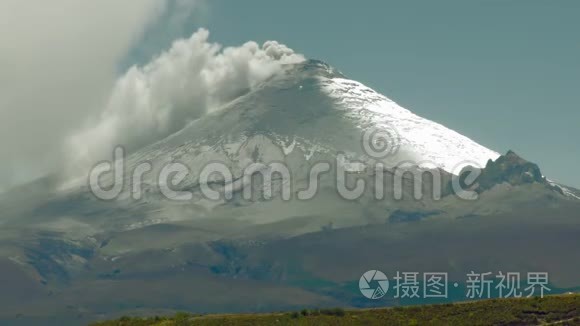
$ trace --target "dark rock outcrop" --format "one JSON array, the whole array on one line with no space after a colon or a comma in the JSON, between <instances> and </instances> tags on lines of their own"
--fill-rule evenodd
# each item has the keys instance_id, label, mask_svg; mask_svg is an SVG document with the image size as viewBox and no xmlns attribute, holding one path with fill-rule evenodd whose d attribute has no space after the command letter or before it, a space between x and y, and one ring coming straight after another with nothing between
<instances>
[{"instance_id":1,"label":"dark rock outcrop","mask_svg":"<svg viewBox=\"0 0 580 326\"><path fill-rule=\"evenodd\" d=\"M522 158L514 152L510 150L506 154L501 156L495 161L489 160L481 172L476 181L467 186L465 180L468 174L468 170L473 170L473 168L464 169L460 176L460 183L464 189L469 189L480 193L492 189L495 185L508 184L514 187L533 184L541 184L554 191L563 194L562 189L551 184L543 175L538 165ZM451 182L448 187L448 191L452 193Z\"/></svg>"},{"instance_id":2,"label":"dark rock outcrop","mask_svg":"<svg viewBox=\"0 0 580 326\"><path fill-rule=\"evenodd\" d=\"M536 183L546 183L546 181L542 174L538 165L530 162L522 158L512 151L508 151L506 155L501 156L495 161L489 160L478 179L479 189L483 191L489 189L498 184L507 183L513 186Z\"/></svg>"}]
</instances>

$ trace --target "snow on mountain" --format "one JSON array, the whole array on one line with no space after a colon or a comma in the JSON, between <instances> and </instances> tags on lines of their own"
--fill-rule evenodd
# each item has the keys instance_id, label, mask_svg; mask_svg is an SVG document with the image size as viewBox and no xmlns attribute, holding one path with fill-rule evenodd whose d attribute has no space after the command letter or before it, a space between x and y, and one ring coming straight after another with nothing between
<instances>
[{"instance_id":1,"label":"snow on mountain","mask_svg":"<svg viewBox=\"0 0 580 326\"><path fill-rule=\"evenodd\" d=\"M460 171L457 167L469 162L483 168L489 159L496 160L500 154L478 144L472 140L444 126L416 115L391 100L360 83L349 79L321 77L322 89L337 101L338 105L344 108L353 119L357 120L361 129L371 125L375 128L382 129L393 129L398 133L402 148L406 148L417 155L418 162L425 161L434 163L447 172L456 173Z\"/></svg>"},{"instance_id":2,"label":"snow on mountain","mask_svg":"<svg viewBox=\"0 0 580 326\"><path fill-rule=\"evenodd\" d=\"M284 162L290 170L294 178L303 183L308 179L309 169L315 162L335 160L338 154L344 154L347 159L335 164L341 164L348 170L361 170L359 163L381 161L389 169L404 163L429 168L438 168L456 175L467 165L484 168L489 160L494 161L499 158L499 154L442 125L416 115L393 101L359 82L348 79L336 69L321 61L308 60L301 63L288 64L278 73L248 93L237 98L218 110L193 121L177 132L157 142L131 153L126 160L127 171L132 172L139 164L147 162L152 164L152 171L144 175L141 183L147 192L156 193L158 189L157 179L162 168L172 162L184 163L189 169L189 174L179 187L190 189L199 189L199 174L208 163L220 162L229 167L236 182L234 188L239 190L245 186L240 179L246 167L253 162ZM380 158L369 155L366 136L369 131L388 136L390 154ZM86 175L61 186L68 191L86 187ZM564 195L570 198L578 198L578 194L558 184ZM104 185L112 183L112 174L107 174L101 181ZM126 173L125 186L132 185L131 173ZM128 198L130 193L126 192L119 198Z\"/></svg>"},{"instance_id":3,"label":"snow on mountain","mask_svg":"<svg viewBox=\"0 0 580 326\"><path fill-rule=\"evenodd\" d=\"M180 131L161 141L133 153L129 158L130 166L145 161L153 162L153 166L159 166L172 160L178 160L185 163L195 171L208 162L219 160L239 167L242 163L256 160L256 147L262 162L281 160L298 151L306 162L316 155L336 154L344 151L352 159L368 159L364 144L363 134L368 130L387 131L398 149L382 160L391 166L410 161L416 163L427 162L451 173L460 171L456 167L468 164L483 167L489 159L495 160L499 154L478 144L466 137L435 122L422 118L403 108L391 100L358 82L347 79L339 72L321 61L310 60L299 64L287 65L284 70L247 95L241 96L218 111L194 121Z\"/></svg>"}]
</instances>

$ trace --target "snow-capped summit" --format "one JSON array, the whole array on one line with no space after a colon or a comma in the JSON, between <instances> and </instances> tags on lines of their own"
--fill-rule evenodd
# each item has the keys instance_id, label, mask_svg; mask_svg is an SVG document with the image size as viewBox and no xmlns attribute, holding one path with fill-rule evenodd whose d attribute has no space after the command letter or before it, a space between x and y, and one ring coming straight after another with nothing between
<instances>
[{"instance_id":1,"label":"snow-capped summit","mask_svg":"<svg viewBox=\"0 0 580 326\"><path fill-rule=\"evenodd\" d=\"M240 161L240 147L252 143L262 143L261 159L265 161L279 160L295 151L300 151L307 161L315 154L345 152L355 159L369 157L368 151L380 150L382 139L385 155L380 159L393 167L402 162L427 163L451 173L458 173L464 165L475 165L483 168L488 160L498 158L499 154L480 145L468 138L435 122L422 118L359 82L348 79L336 69L321 61L309 60L298 64L289 64L255 90L234 100L219 110L194 121L180 131L163 140L134 153L130 159L134 162L145 160L162 163L176 158L194 167L211 160Z\"/></svg>"}]
</instances>

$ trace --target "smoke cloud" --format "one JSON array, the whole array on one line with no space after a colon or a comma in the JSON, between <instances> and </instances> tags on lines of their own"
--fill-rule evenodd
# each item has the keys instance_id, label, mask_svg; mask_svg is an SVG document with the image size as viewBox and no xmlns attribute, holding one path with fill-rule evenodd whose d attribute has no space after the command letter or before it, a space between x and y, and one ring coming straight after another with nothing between
<instances>
[{"instance_id":1,"label":"smoke cloud","mask_svg":"<svg viewBox=\"0 0 580 326\"><path fill-rule=\"evenodd\" d=\"M0 188L6 188L35 179L59 168L62 160L61 151L64 139L89 117L100 111L119 75L119 63L128 60L127 56L141 41L152 25L164 24L171 27L183 24L183 15L198 10L201 0L55 0L49 1L1 0L0 8Z\"/></svg>"},{"instance_id":2,"label":"smoke cloud","mask_svg":"<svg viewBox=\"0 0 580 326\"><path fill-rule=\"evenodd\" d=\"M84 169L99 160L111 159L113 148L118 145L125 146L127 150L132 151L161 139L182 128L188 123L248 92L274 74L285 64L303 61L303 57L284 45L273 41L266 42L261 46L254 42L248 42L238 47L223 47L208 40L209 32L201 28L188 39L181 39L174 42L171 48L142 67L134 66L118 79L102 112L89 120L83 128L69 137L66 142L66 152L72 155L69 161L75 169Z\"/></svg>"}]
</instances>

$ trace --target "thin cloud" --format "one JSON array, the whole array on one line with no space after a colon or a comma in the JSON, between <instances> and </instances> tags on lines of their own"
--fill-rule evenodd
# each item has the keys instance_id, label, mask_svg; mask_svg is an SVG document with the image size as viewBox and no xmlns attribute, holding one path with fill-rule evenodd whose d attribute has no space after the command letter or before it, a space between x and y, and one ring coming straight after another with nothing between
<instances>
[{"instance_id":1,"label":"thin cloud","mask_svg":"<svg viewBox=\"0 0 580 326\"><path fill-rule=\"evenodd\" d=\"M171 48L143 67L134 66L118 80L103 111L97 116L89 120L85 127L72 135L68 140L65 151L71 155L69 161L73 168L86 168L96 161L111 158L113 146L122 145L132 151L162 138L184 127L188 122L198 118L249 91L278 71L283 64L299 62L305 59L286 46L274 41L268 41L261 46L254 42L248 42L240 46L223 48L220 44L209 42L209 31L201 29L188 38L175 41Z\"/></svg>"},{"instance_id":2,"label":"thin cloud","mask_svg":"<svg viewBox=\"0 0 580 326\"><path fill-rule=\"evenodd\" d=\"M142 36L144 31L157 19L165 14L171 0L62 0L46 1L4 0L0 3L0 64L2 71L0 78L0 187L5 187L34 178L49 171L58 164L63 140L90 115L98 111L105 101L117 78L119 63ZM198 1L188 0L179 0L181 10L188 11Z\"/></svg>"}]
</instances>

